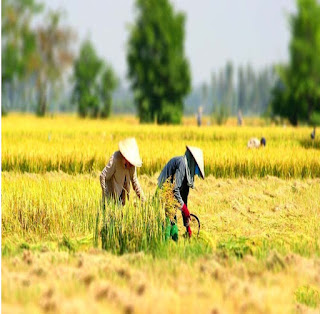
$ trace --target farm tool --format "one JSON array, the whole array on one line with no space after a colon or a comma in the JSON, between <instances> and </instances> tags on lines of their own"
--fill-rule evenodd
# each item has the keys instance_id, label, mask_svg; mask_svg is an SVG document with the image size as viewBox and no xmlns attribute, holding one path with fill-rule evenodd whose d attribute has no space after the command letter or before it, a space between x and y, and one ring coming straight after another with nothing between
<instances>
[{"instance_id":1,"label":"farm tool","mask_svg":"<svg viewBox=\"0 0 320 314\"><path fill-rule=\"evenodd\" d=\"M200 232L200 228L201 226L199 218L194 214L191 213L190 216L189 224L191 229L197 236L198 237ZM186 231L187 233L187 229L186 227Z\"/></svg>"}]
</instances>

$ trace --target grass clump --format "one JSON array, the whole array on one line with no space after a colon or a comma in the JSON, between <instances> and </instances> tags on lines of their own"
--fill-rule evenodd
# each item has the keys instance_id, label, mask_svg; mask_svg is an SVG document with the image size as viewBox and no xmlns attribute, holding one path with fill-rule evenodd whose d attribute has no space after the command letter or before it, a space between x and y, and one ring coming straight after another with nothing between
<instances>
[{"instance_id":1,"label":"grass clump","mask_svg":"<svg viewBox=\"0 0 320 314\"><path fill-rule=\"evenodd\" d=\"M64 235L61 241L60 243L59 241L59 245L58 245L60 249L66 249L70 252L75 252L76 250L76 245L65 235Z\"/></svg>"},{"instance_id":2,"label":"grass clump","mask_svg":"<svg viewBox=\"0 0 320 314\"><path fill-rule=\"evenodd\" d=\"M232 237L228 239L229 240L219 242L217 246L217 249L220 254L225 257L235 256L236 258L241 259L247 254L253 255L252 254L253 252L249 242L249 239L245 237L240 237L238 238Z\"/></svg>"},{"instance_id":3,"label":"grass clump","mask_svg":"<svg viewBox=\"0 0 320 314\"><path fill-rule=\"evenodd\" d=\"M313 308L317 308L320 304L320 290L312 286L306 285L303 286L299 287L295 292L296 301L302 304L304 304L308 306Z\"/></svg>"},{"instance_id":4,"label":"grass clump","mask_svg":"<svg viewBox=\"0 0 320 314\"><path fill-rule=\"evenodd\" d=\"M143 251L150 254L156 258L181 258L187 260L194 260L199 256L211 253L213 247L210 242L204 239L194 237L191 239L182 235L184 228L181 227L179 234L179 241L176 243L170 239L166 240L164 236L165 222L165 212L173 220L176 214L177 208L177 202L174 197L172 191L172 183L166 182L161 190L157 190L156 195L144 203L135 204L131 203L122 206L114 202L108 202L102 209L102 222L99 222L100 213L97 213L96 221L95 240L101 236L101 248L117 254L133 253Z\"/></svg>"},{"instance_id":5,"label":"grass clump","mask_svg":"<svg viewBox=\"0 0 320 314\"><path fill-rule=\"evenodd\" d=\"M156 250L163 240L164 215L159 202L156 198L148 201L143 204L135 204L131 203L127 204L123 207L113 202L108 202L102 212L102 225L97 223L97 227L101 229L100 233L101 237L101 244L102 248L116 254L120 254L143 251L149 252ZM97 229L95 233L99 232Z\"/></svg>"}]
</instances>

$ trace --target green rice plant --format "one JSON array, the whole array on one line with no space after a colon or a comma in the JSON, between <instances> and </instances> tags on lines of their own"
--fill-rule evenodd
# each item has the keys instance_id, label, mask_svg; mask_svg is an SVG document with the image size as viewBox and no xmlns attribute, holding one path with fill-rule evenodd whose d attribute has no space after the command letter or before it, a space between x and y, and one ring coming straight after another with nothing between
<instances>
[{"instance_id":1,"label":"green rice plant","mask_svg":"<svg viewBox=\"0 0 320 314\"><path fill-rule=\"evenodd\" d=\"M70 252L74 252L76 251L75 244L65 235L64 235L62 240L63 241L59 242L59 248L65 248Z\"/></svg>"},{"instance_id":2,"label":"green rice plant","mask_svg":"<svg viewBox=\"0 0 320 314\"><path fill-rule=\"evenodd\" d=\"M151 252L153 257L157 258L168 259L168 260L173 259L183 260L191 262L191 263L195 261L200 257L212 254L214 248L211 243L201 238L193 238L189 239L188 237L180 237L177 243L171 240L167 241L162 241L157 248L157 249Z\"/></svg>"},{"instance_id":3,"label":"green rice plant","mask_svg":"<svg viewBox=\"0 0 320 314\"><path fill-rule=\"evenodd\" d=\"M295 293L296 301L302 304L304 304L308 306L313 308L317 308L320 304L320 292L318 288L309 285L305 285L300 287L295 291Z\"/></svg>"},{"instance_id":4,"label":"green rice plant","mask_svg":"<svg viewBox=\"0 0 320 314\"><path fill-rule=\"evenodd\" d=\"M163 239L164 213L159 201L155 198L152 198L142 204L138 203L130 203L123 206L111 201L107 202L102 217L103 217L100 231L102 248L117 254L122 254L130 252L136 252L143 251L150 252L157 249Z\"/></svg>"},{"instance_id":5,"label":"green rice plant","mask_svg":"<svg viewBox=\"0 0 320 314\"><path fill-rule=\"evenodd\" d=\"M171 220L169 221L174 221L175 217L176 217L177 209L181 206L174 196L173 191L174 187L174 183L170 183L170 178L168 178L163 184L161 188L157 191L159 196L159 198L164 208L166 217L167 217Z\"/></svg>"},{"instance_id":6,"label":"green rice plant","mask_svg":"<svg viewBox=\"0 0 320 314\"><path fill-rule=\"evenodd\" d=\"M245 256L244 255L248 254L252 255L253 252L248 240L246 237L234 238L236 237L232 237L228 239L229 240L219 242L217 246L217 248L218 252L224 256L234 256L239 259L243 258Z\"/></svg>"}]
</instances>

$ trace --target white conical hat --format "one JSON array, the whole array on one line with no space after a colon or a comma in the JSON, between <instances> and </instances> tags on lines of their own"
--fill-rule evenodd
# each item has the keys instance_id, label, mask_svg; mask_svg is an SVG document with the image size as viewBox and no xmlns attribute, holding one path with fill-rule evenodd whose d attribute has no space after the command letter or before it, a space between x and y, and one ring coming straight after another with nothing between
<instances>
[{"instance_id":1,"label":"white conical hat","mask_svg":"<svg viewBox=\"0 0 320 314\"><path fill-rule=\"evenodd\" d=\"M201 149L197 147L190 146L186 145L187 149L190 151L196 162L199 168L203 179L205 178L204 166L203 153Z\"/></svg>"},{"instance_id":2,"label":"white conical hat","mask_svg":"<svg viewBox=\"0 0 320 314\"><path fill-rule=\"evenodd\" d=\"M119 149L121 153L125 158L127 160L133 165L137 167L141 167L142 165L142 161L140 157L138 146L136 141L135 138L128 138L119 142Z\"/></svg>"}]
</instances>

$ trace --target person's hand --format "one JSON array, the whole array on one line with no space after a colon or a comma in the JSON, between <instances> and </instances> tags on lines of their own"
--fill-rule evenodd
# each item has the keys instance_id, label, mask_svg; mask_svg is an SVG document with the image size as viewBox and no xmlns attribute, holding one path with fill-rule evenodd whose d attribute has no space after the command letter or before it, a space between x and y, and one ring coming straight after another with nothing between
<instances>
[{"instance_id":1,"label":"person's hand","mask_svg":"<svg viewBox=\"0 0 320 314\"><path fill-rule=\"evenodd\" d=\"M189 225L190 213L186 205L187 204L184 204L181 209L183 218L184 226L188 227L187 226Z\"/></svg>"},{"instance_id":2,"label":"person's hand","mask_svg":"<svg viewBox=\"0 0 320 314\"><path fill-rule=\"evenodd\" d=\"M192 232L190 226L186 226L188 227L186 228L189 236L190 239L192 235Z\"/></svg>"}]
</instances>

